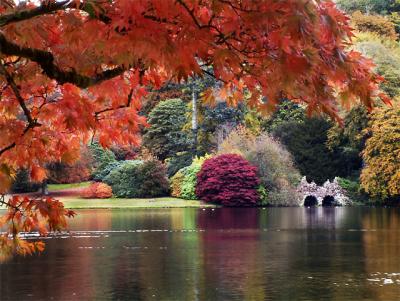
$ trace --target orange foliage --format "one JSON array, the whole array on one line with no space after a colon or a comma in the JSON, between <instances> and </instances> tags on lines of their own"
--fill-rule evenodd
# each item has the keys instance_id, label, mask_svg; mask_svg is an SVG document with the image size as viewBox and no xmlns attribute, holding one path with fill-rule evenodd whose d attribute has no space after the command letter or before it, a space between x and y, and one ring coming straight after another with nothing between
<instances>
[{"instance_id":1,"label":"orange foliage","mask_svg":"<svg viewBox=\"0 0 400 301\"><path fill-rule=\"evenodd\" d=\"M49 198L32 199L27 197L21 197L15 196L6 201L0 199L0 203L7 205L7 211L2 217L0 221L0 228L4 227L6 232L0 235L0 260L7 259L12 253L16 252L24 255L31 254L37 251L42 251L44 247L44 242L29 242L24 240L21 236L20 232L38 231L41 236L46 236L49 231L58 231L66 228L66 217L72 217L76 214L73 211L65 209L62 203L56 200Z\"/></svg>"},{"instance_id":2,"label":"orange foliage","mask_svg":"<svg viewBox=\"0 0 400 301\"><path fill-rule=\"evenodd\" d=\"M331 1L259 1L245 0L223 1L152 0L84 1L75 2L50 0L41 2L29 2L26 6L0 5L0 47L3 60L0 66L2 101L0 105L0 159L13 169L23 166L38 170L33 174L43 179L44 174L34 166L42 166L49 161L56 162L78 149L82 141L86 141L95 134L102 146L109 146L113 142L117 144L139 144L138 134L146 119L138 114L143 99L148 93L148 88L159 88L166 82L175 82L203 72L200 64L212 65L214 74L223 83L219 93L226 96L227 103L235 104L245 98L245 91L251 91L249 104L261 111L272 110L281 97L294 98L308 105L309 111L325 112L337 118L337 94L347 101L361 100L367 107L372 107L374 99L385 96L378 93L377 86L381 79L371 71L372 62L347 47L352 34L348 17L338 10ZM210 102L218 93L204 93Z\"/></svg>"},{"instance_id":3,"label":"orange foliage","mask_svg":"<svg viewBox=\"0 0 400 301\"><path fill-rule=\"evenodd\" d=\"M108 198L112 197L112 188L108 185L104 183L98 182L94 182L96 183L93 183L88 187L83 190L81 195L85 198L97 198L101 199Z\"/></svg>"},{"instance_id":4,"label":"orange foliage","mask_svg":"<svg viewBox=\"0 0 400 301\"><path fill-rule=\"evenodd\" d=\"M142 100L150 90L158 89L168 82L177 82L203 73L202 64L212 66L214 75L221 83L220 92L229 104L235 104L249 96L249 105L261 111L272 110L283 96L307 104L309 112L323 112L337 118L337 96L348 102L360 101L372 109L375 99L390 100L383 94L379 93L378 86L382 79L372 72L373 63L348 47L353 34L347 17L330 1L290 0L286 1L222 0L191 1L187 0L165 0L65 1L48 0L44 1L26 1L22 6L13 1L0 1L0 94L0 193L5 193L16 169L28 167L34 180L42 180L46 175L43 168L49 162L71 163L80 147L94 136L102 146L109 146L113 143L121 145L136 145L140 143L139 131L147 123L140 113ZM208 102L213 102L219 93L203 93Z\"/></svg>"}]
</instances>

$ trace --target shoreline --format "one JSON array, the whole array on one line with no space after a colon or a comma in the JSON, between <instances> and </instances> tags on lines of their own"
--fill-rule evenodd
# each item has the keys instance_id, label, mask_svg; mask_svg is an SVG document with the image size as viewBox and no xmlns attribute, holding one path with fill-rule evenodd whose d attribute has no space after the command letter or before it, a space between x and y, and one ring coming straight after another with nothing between
<instances>
[{"instance_id":1,"label":"shoreline","mask_svg":"<svg viewBox=\"0 0 400 301\"><path fill-rule=\"evenodd\" d=\"M77 184L57 185L62 189L56 189L59 187L51 187L49 196L62 202L66 209L80 210L83 209L131 209L180 208L218 208L222 206L203 202L199 200L188 200L172 197L142 198L115 198L115 197L104 199L83 198L78 195L78 192L84 187L88 185L87 182ZM399 206L391 206L387 204L378 204L354 202L353 205L344 207L393 208L399 208ZM257 206L253 208L286 208L286 206ZM39 193L23 193L17 195L24 196L30 196L35 197L39 196ZM320 206L314 207L303 207L306 208L327 208ZM0 210L4 210L6 209L4 205L0 205ZM12 195L6 195L7 199ZM66 189L65 186L71 186Z\"/></svg>"},{"instance_id":2,"label":"shoreline","mask_svg":"<svg viewBox=\"0 0 400 301\"><path fill-rule=\"evenodd\" d=\"M70 196L62 197L53 196L54 198L62 202L66 209L143 209L150 208L148 209L159 208L217 208L217 205L209 204L196 200L187 200L170 197L150 198L146 199L142 198L138 198L124 199L120 198L98 199L89 199ZM0 210L5 210L4 206L0 206Z\"/></svg>"}]
</instances>

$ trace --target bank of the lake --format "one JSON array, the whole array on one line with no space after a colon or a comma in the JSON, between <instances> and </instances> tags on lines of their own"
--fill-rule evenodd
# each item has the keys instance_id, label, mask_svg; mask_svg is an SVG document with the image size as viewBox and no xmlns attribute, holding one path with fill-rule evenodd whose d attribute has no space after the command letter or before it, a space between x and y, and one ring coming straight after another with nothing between
<instances>
[{"instance_id":1,"label":"bank of the lake","mask_svg":"<svg viewBox=\"0 0 400 301\"><path fill-rule=\"evenodd\" d=\"M147 198L117 198L97 199L83 198L80 196L83 189L89 186L91 182L81 182L83 183L63 184L49 184L48 187L49 197L59 200L64 204L65 208L72 209L118 209L141 208L204 208L206 207L213 208L217 206L197 200L187 200L179 198L171 197ZM34 193L23 194L19 194L23 196L30 196L35 197L40 195L39 191ZM5 209L5 207L0 205L0 209ZM9 194L6 198L10 198Z\"/></svg>"},{"instance_id":2,"label":"bank of the lake","mask_svg":"<svg viewBox=\"0 0 400 301\"><path fill-rule=\"evenodd\" d=\"M54 196L54 198L59 200L64 203L65 208L72 209L115 209L154 208L213 208L217 206L196 200L186 200L177 198L169 197L142 199L138 198L128 199L117 198L101 199L88 199L72 196L64 197ZM0 205L0 209L6 209L5 206Z\"/></svg>"},{"instance_id":3,"label":"bank of the lake","mask_svg":"<svg viewBox=\"0 0 400 301\"><path fill-rule=\"evenodd\" d=\"M63 198L60 198L66 208L73 209L116 209L139 208L192 208L215 207L214 205L207 204L203 202L195 200L186 200L177 198L167 197L160 198L140 199L123 199L119 198L101 199L94 199L72 198L67 197Z\"/></svg>"}]
</instances>

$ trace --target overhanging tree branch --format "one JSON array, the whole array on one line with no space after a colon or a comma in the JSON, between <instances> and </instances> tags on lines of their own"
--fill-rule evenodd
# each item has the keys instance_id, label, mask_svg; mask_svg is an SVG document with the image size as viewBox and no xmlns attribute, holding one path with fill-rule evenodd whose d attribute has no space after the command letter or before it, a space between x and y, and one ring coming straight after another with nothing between
<instances>
[{"instance_id":1,"label":"overhanging tree branch","mask_svg":"<svg viewBox=\"0 0 400 301\"><path fill-rule=\"evenodd\" d=\"M35 8L27 10L16 11L12 13L0 16L0 27L2 27L12 23L20 22L26 20L39 16L53 13L57 11L71 9L75 9L79 10L84 11L90 15L90 17L93 17L105 23L108 23L112 20L107 16L100 13L94 13L91 3L81 3L77 5L75 1L67 0L62 1L46 2Z\"/></svg>"},{"instance_id":2,"label":"overhanging tree branch","mask_svg":"<svg viewBox=\"0 0 400 301\"><path fill-rule=\"evenodd\" d=\"M0 16L0 28L11 23L19 22L25 20L41 15L48 14L52 13L58 10L65 9L67 4L71 2L71 0L63 0L65 1L43 3L39 6L33 9L18 11L8 14Z\"/></svg>"},{"instance_id":3,"label":"overhanging tree branch","mask_svg":"<svg viewBox=\"0 0 400 301\"><path fill-rule=\"evenodd\" d=\"M80 74L73 70L69 71L63 70L54 63L54 57L52 53L38 49L23 47L7 40L5 36L0 32L0 52L6 55L19 56L30 60L37 63L48 77L55 80L60 84L71 83L81 88L86 88L122 74L126 70L123 66L119 66L112 69L106 70L93 76L92 77Z\"/></svg>"},{"instance_id":4,"label":"overhanging tree branch","mask_svg":"<svg viewBox=\"0 0 400 301\"><path fill-rule=\"evenodd\" d=\"M113 111L117 109L127 108L130 107L133 95L133 89L131 89L127 99L127 103L114 108L112 107L106 108L96 112L95 112L94 116L95 115L96 120L98 120L100 114L102 114L106 112Z\"/></svg>"}]
</instances>

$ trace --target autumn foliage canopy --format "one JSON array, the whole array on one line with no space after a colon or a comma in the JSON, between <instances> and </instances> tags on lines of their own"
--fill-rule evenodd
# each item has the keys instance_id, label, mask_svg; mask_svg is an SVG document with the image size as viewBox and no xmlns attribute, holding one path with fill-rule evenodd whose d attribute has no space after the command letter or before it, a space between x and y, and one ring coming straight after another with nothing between
<instances>
[{"instance_id":1,"label":"autumn foliage canopy","mask_svg":"<svg viewBox=\"0 0 400 301\"><path fill-rule=\"evenodd\" d=\"M112 144L138 144L140 140L138 133L141 126L146 124L145 117L138 115L142 100L148 92L157 89L167 82L184 80L191 76L205 74L211 65L214 75L221 83L219 91L208 90L204 94L204 101L212 102L218 95L232 105L248 97L249 105L261 111L273 110L279 98L285 97L307 105L309 111L324 112L337 118L337 101L347 104L358 101L371 108L375 99L389 100L377 90L381 78L372 72L372 62L350 48L352 33L348 17L338 10L332 1L287 0L207 0L203 1L181 0L124 0L106 1L84 0L56 0L15 2L10 0L0 2L0 192L6 192L17 169L23 167L29 169L32 180L41 181L47 177L44 166L48 162L70 163L77 159L81 145L95 136L103 147ZM10 209L9 215L16 213L10 204L4 201Z\"/></svg>"}]
</instances>

